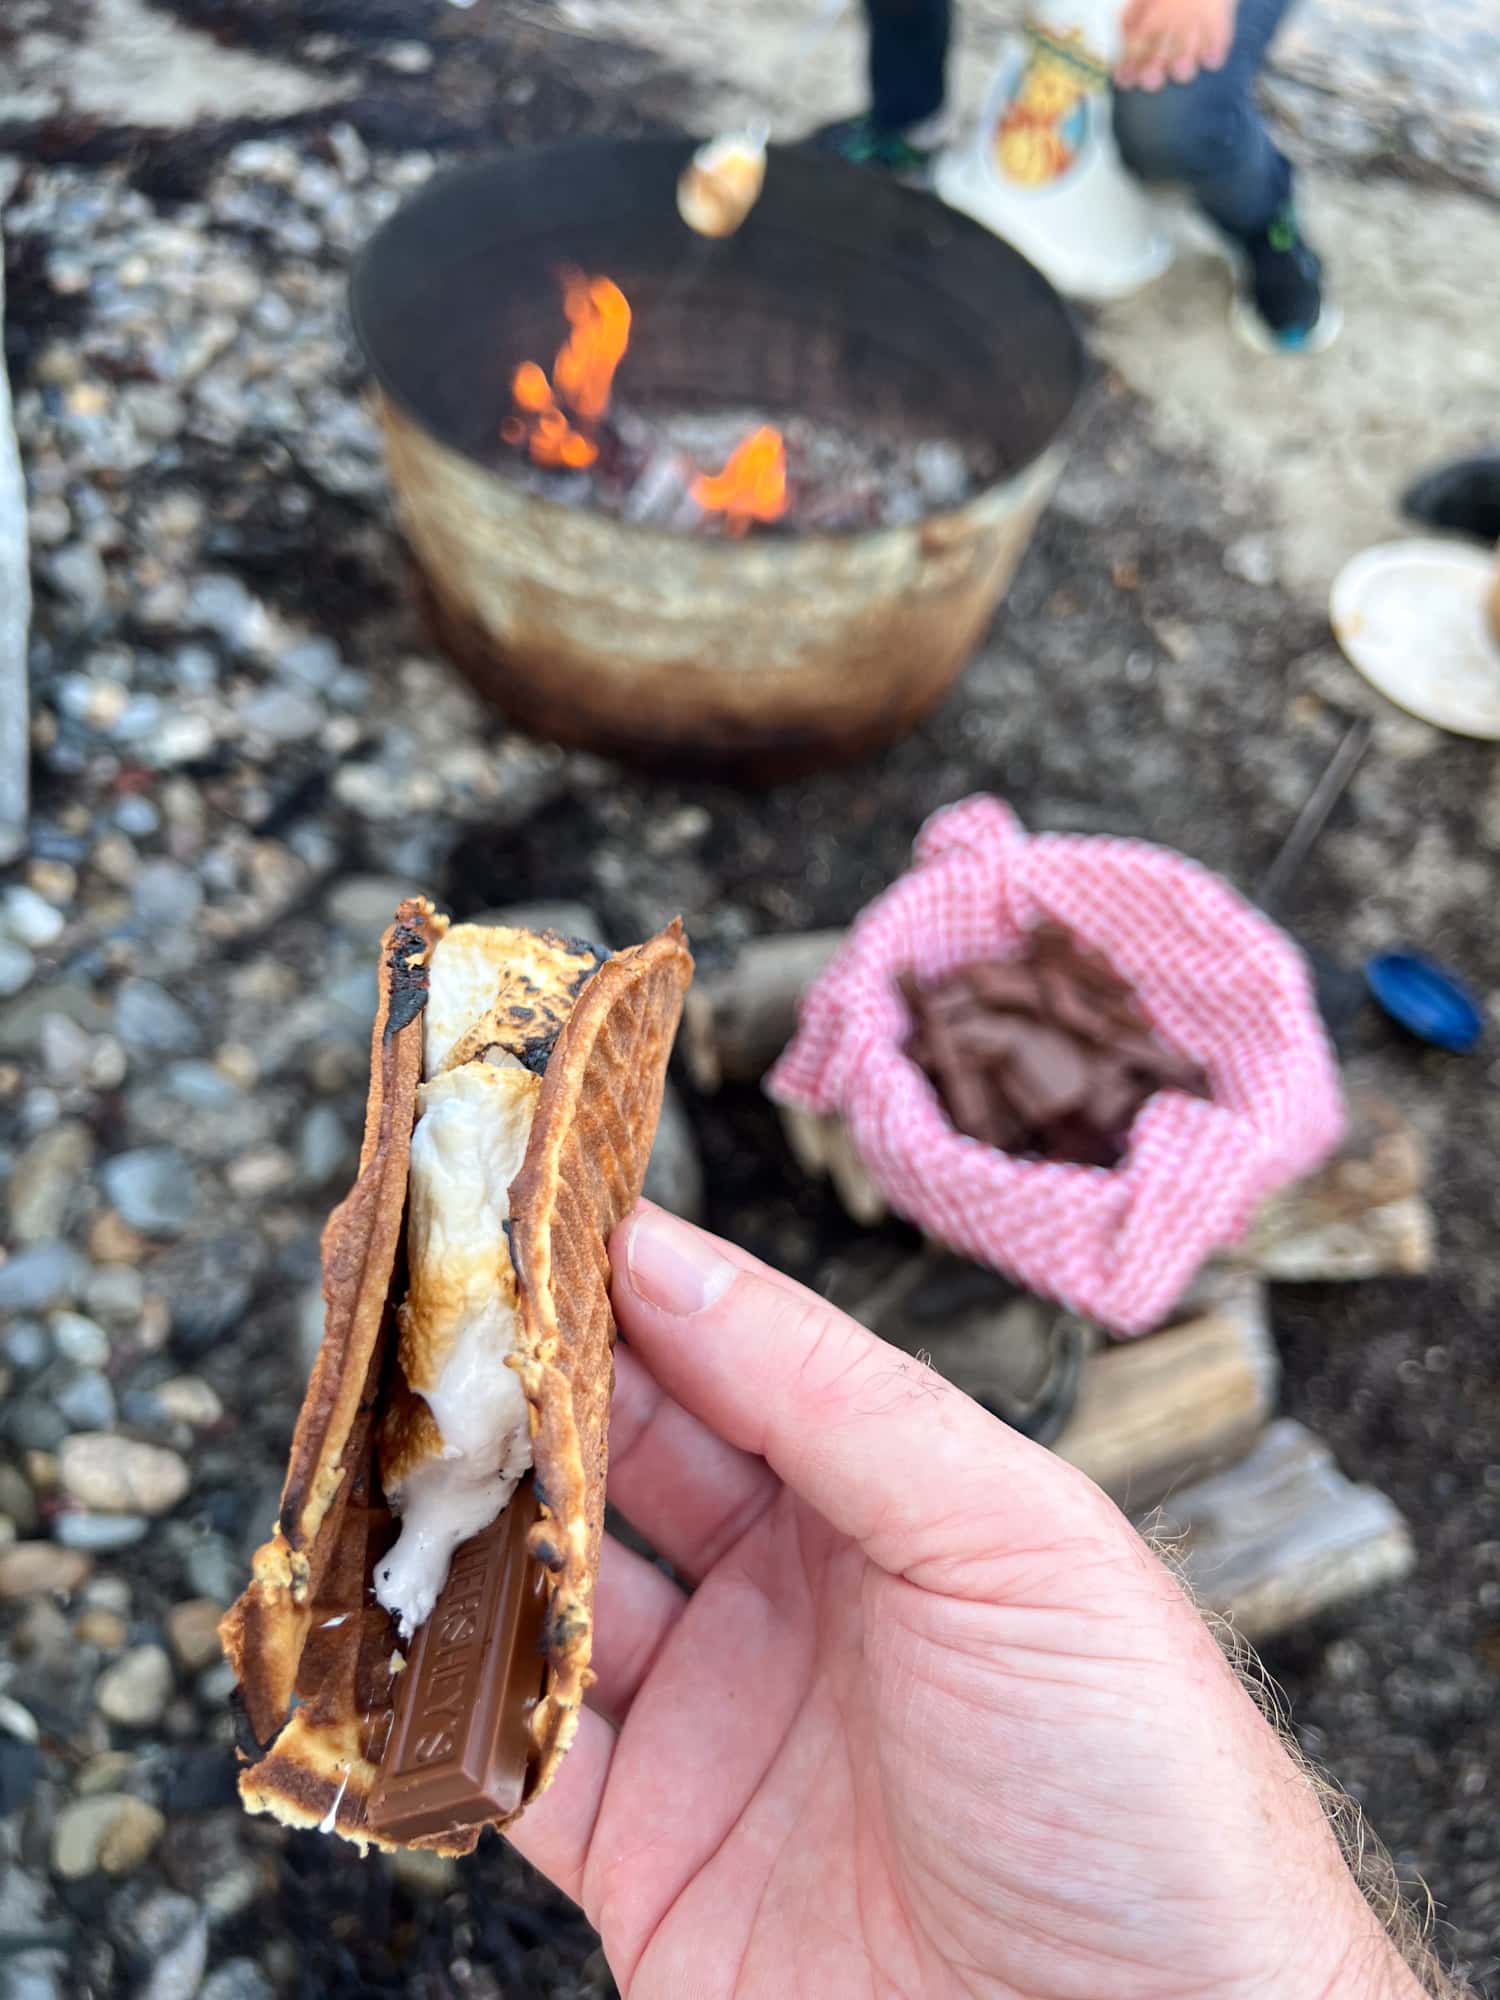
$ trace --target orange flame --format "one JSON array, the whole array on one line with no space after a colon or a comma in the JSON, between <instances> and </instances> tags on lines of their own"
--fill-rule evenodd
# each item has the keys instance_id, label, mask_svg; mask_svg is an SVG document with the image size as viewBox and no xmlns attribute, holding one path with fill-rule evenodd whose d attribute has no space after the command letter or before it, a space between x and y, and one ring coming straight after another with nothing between
<instances>
[{"instance_id":1,"label":"orange flame","mask_svg":"<svg viewBox=\"0 0 1500 2000\"><path fill-rule=\"evenodd\" d=\"M632 310L622 290L609 278L570 271L564 274L564 310L571 330L555 359L551 379L536 361L522 361L512 376L513 411L500 423L500 434L504 442L527 450L534 461L545 466L584 469L596 462L600 447L591 434L608 412L615 374L628 348ZM700 474L691 485L692 498L706 511L723 515L725 528L732 535L744 535L754 521L772 521L785 513L788 503L784 445L779 431L764 426L740 442L719 475Z\"/></svg>"},{"instance_id":2,"label":"orange flame","mask_svg":"<svg viewBox=\"0 0 1500 2000\"><path fill-rule=\"evenodd\" d=\"M598 422L608 409L614 376L628 346L632 311L621 289L606 277L587 278L576 271L564 275L564 311L573 331L556 358L553 374L557 397L583 422Z\"/></svg>"},{"instance_id":3,"label":"orange flame","mask_svg":"<svg viewBox=\"0 0 1500 2000\"><path fill-rule=\"evenodd\" d=\"M756 430L736 447L719 475L701 475L691 484L691 496L704 510L724 513L728 530L735 535L746 533L752 521L772 521L785 513L788 504L785 453L781 433L767 425Z\"/></svg>"},{"instance_id":4,"label":"orange flame","mask_svg":"<svg viewBox=\"0 0 1500 2000\"><path fill-rule=\"evenodd\" d=\"M616 370L627 349L631 319L629 303L614 281L571 271L564 274L564 310L572 330L556 357L551 382L540 365L530 360L519 364L512 378L512 394L519 416L511 415L501 425L502 438L510 444L525 444L536 463L582 470L596 462L598 445L569 419L568 410L580 425L595 426L607 412Z\"/></svg>"}]
</instances>

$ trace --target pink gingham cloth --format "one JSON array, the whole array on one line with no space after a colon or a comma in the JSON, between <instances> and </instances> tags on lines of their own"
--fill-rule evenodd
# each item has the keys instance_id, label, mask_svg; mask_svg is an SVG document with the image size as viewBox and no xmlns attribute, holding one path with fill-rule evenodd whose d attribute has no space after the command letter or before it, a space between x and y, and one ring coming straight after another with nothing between
<instances>
[{"instance_id":1,"label":"pink gingham cloth","mask_svg":"<svg viewBox=\"0 0 1500 2000\"><path fill-rule=\"evenodd\" d=\"M860 915L835 959L802 998L797 1034L765 1080L774 1100L842 1118L858 1155L895 1210L938 1240L1118 1334L1141 1334L1162 1322L1208 1256L1238 1238L1265 1197L1320 1164L1342 1137L1343 1113L1337 1073L1302 956L1288 938L1206 869L1166 849L1119 838L1027 834L1008 806L979 795L937 812L918 834L912 867ZM894 981L902 968L931 979L964 962L1015 954L1033 926L1050 919L1105 954L1166 1041L1199 1064L1211 1082L1211 1103L1171 1089L1153 1096L1134 1120L1124 1161L1112 1169L1021 1160L954 1131L928 1078L903 1052L912 1022Z\"/></svg>"}]
</instances>

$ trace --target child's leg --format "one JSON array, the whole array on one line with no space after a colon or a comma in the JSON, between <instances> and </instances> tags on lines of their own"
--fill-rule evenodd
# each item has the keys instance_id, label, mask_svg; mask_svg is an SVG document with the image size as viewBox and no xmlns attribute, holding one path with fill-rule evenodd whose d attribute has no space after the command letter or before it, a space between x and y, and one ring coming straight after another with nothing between
<instances>
[{"instance_id":1,"label":"child's leg","mask_svg":"<svg viewBox=\"0 0 1500 2000\"><path fill-rule=\"evenodd\" d=\"M902 133L933 117L943 107L951 20L951 0L865 0L869 37L870 117L874 126L888 133Z\"/></svg>"},{"instance_id":2,"label":"child's leg","mask_svg":"<svg viewBox=\"0 0 1500 2000\"><path fill-rule=\"evenodd\" d=\"M1321 262L1301 235L1292 204L1293 171L1269 135L1254 99L1256 76L1290 0L1240 0L1234 44L1227 65L1218 72L1204 71L1188 85L1168 85L1156 92L1116 91L1114 102L1114 127L1124 163L1142 179L1183 183L1205 214L1241 247L1246 268L1238 322L1259 345L1266 339L1284 348L1317 349L1335 336L1339 315L1324 310Z\"/></svg>"},{"instance_id":3,"label":"child's leg","mask_svg":"<svg viewBox=\"0 0 1500 2000\"><path fill-rule=\"evenodd\" d=\"M1179 182L1188 188L1209 217L1230 235L1246 240L1265 230L1288 206L1292 184L1291 166L1272 141L1253 98L1254 80L1290 0L1240 0L1234 45L1226 66L1218 72L1203 71L1188 85L1168 84L1158 91L1116 91L1114 103L1115 134L1125 165L1143 180Z\"/></svg>"}]
</instances>

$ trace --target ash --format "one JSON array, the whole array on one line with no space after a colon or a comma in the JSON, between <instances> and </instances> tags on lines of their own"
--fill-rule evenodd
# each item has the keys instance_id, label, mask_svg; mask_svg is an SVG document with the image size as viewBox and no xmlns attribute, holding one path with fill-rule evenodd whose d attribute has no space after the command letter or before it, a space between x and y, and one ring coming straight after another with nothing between
<instances>
[{"instance_id":1,"label":"ash","mask_svg":"<svg viewBox=\"0 0 1500 2000\"><path fill-rule=\"evenodd\" d=\"M612 412L595 466L584 472L552 471L506 449L502 461L532 492L565 505L590 508L618 518L695 534L726 533L721 517L709 515L691 498L692 480L701 472L718 473L744 438L772 421L784 437L788 480L788 510L778 522L757 524L755 533L846 533L898 527L965 504L991 476L981 451L944 438L913 440L855 430L816 416L769 414L746 405L704 412L654 410L648 415L623 403Z\"/></svg>"}]
</instances>

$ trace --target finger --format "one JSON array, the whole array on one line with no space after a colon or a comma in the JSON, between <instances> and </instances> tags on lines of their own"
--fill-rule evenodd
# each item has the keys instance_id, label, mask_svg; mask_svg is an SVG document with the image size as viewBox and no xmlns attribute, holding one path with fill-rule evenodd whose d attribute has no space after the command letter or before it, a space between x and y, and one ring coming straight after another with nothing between
<instances>
[{"instance_id":1,"label":"finger","mask_svg":"<svg viewBox=\"0 0 1500 2000\"><path fill-rule=\"evenodd\" d=\"M595 1596L593 1668L597 1677L588 1697L590 1706L616 1722L622 1721L666 1638L687 1605L687 1595L652 1562L607 1535L603 1543Z\"/></svg>"},{"instance_id":2,"label":"finger","mask_svg":"<svg viewBox=\"0 0 1500 2000\"><path fill-rule=\"evenodd\" d=\"M680 1574L698 1581L772 1500L779 1484L764 1462L732 1447L664 1392L638 1356L623 1344L616 1349L616 1381L610 1424L609 1498Z\"/></svg>"},{"instance_id":3,"label":"finger","mask_svg":"<svg viewBox=\"0 0 1500 2000\"><path fill-rule=\"evenodd\" d=\"M772 1281L744 1256L730 1256L715 1238L657 1210L643 1206L611 1240L616 1314L659 1385L732 1446L764 1457L773 1472L884 1569L955 1591L992 1585L994 1558L1068 1539L1070 1532L1097 1535L1108 1505L1088 1480L1000 1423L933 1373L802 1288Z\"/></svg>"},{"instance_id":4,"label":"finger","mask_svg":"<svg viewBox=\"0 0 1500 2000\"><path fill-rule=\"evenodd\" d=\"M1210 30L1200 51L1201 67L1216 72L1223 69L1229 58L1233 44L1233 22L1227 19Z\"/></svg>"},{"instance_id":5,"label":"finger","mask_svg":"<svg viewBox=\"0 0 1500 2000\"><path fill-rule=\"evenodd\" d=\"M1192 49L1184 49L1174 56L1170 64L1170 77L1175 84L1188 85L1197 74L1200 66L1199 56Z\"/></svg>"},{"instance_id":6,"label":"finger","mask_svg":"<svg viewBox=\"0 0 1500 2000\"><path fill-rule=\"evenodd\" d=\"M550 1787L527 1807L524 1814L507 1836L517 1850L575 1902L582 1903L584 1875L590 1844L610 1774L617 1739L615 1731L603 1717L586 1708L579 1712L577 1734Z\"/></svg>"}]
</instances>

